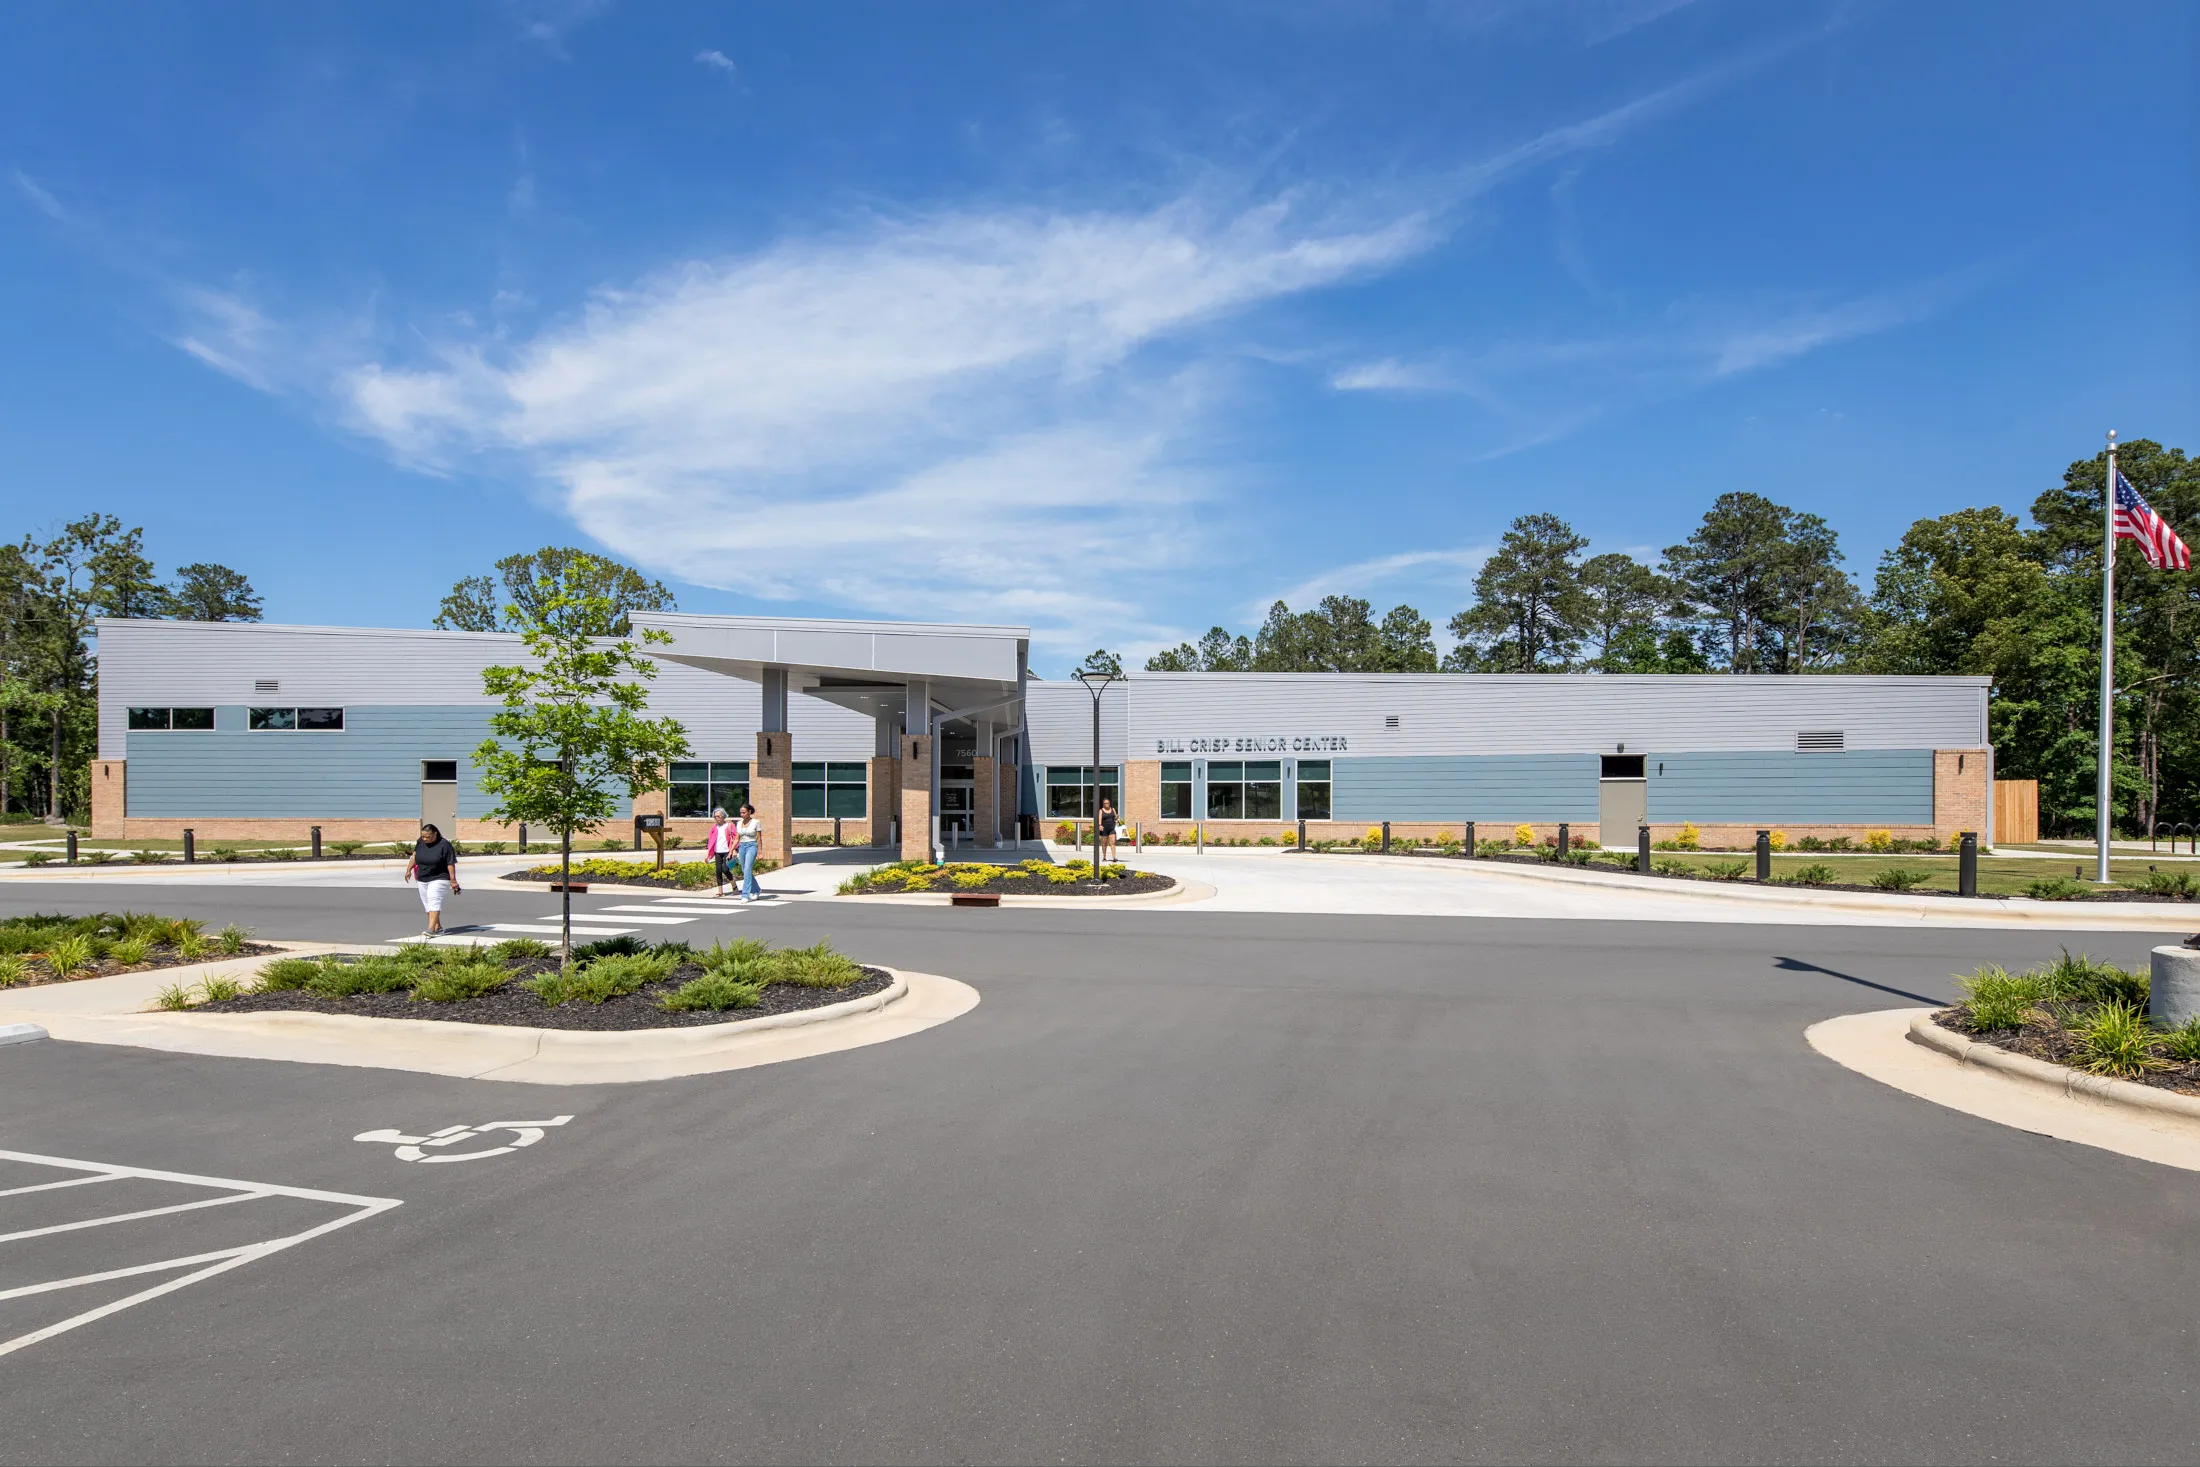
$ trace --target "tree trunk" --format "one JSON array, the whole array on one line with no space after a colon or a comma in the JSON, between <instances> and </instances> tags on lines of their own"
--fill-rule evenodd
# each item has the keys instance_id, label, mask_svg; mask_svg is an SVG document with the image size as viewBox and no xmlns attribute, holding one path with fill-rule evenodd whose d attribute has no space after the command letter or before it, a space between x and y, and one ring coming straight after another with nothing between
<instances>
[{"instance_id":1,"label":"tree trunk","mask_svg":"<svg viewBox=\"0 0 2200 1467\"><path fill-rule=\"evenodd\" d=\"M62 715L58 707L50 715L51 731L47 818L49 823L57 822L60 816L59 781L62 765Z\"/></svg>"},{"instance_id":2,"label":"tree trunk","mask_svg":"<svg viewBox=\"0 0 2200 1467\"><path fill-rule=\"evenodd\" d=\"M561 854L561 926L562 966L570 966L572 960L570 936L571 896L570 868L572 833L570 828L562 833Z\"/></svg>"}]
</instances>

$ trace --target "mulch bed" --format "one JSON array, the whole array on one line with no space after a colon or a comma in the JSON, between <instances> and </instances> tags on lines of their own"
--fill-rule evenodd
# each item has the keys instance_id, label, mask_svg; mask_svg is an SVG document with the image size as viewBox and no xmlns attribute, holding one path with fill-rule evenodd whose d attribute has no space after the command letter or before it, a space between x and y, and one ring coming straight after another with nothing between
<instances>
[{"instance_id":1,"label":"mulch bed","mask_svg":"<svg viewBox=\"0 0 2200 1467\"><path fill-rule=\"evenodd\" d=\"M1084 880L1058 885L1044 878L1006 868L1014 874L995 879L977 887L962 887L950 879L936 881L921 894L948 894L972 891L1019 895L1074 897L1112 897L1166 892L1179 885L1175 878L1154 873L1137 872L1100 883ZM900 888L867 888L851 895L902 895Z\"/></svg>"},{"instance_id":2,"label":"mulch bed","mask_svg":"<svg viewBox=\"0 0 2200 1467\"><path fill-rule=\"evenodd\" d=\"M239 953L227 953L211 950L194 957L183 957L170 948L153 949L142 963L127 965L108 959L98 959L64 977L57 977L43 967L36 956L24 955L28 962L24 976L14 984L0 987L0 994L16 988L80 981L126 973L135 973L251 957L278 955L283 949L264 943L248 943Z\"/></svg>"},{"instance_id":3,"label":"mulch bed","mask_svg":"<svg viewBox=\"0 0 2200 1467\"><path fill-rule=\"evenodd\" d=\"M682 984L704 974L699 965L683 965L668 978L598 1005L574 1000L553 1007L519 983L521 979L558 968L554 960L514 965L515 979L486 997L442 1003L414 1000L406 993L364 994L335 1000L292 989L197 1005L192 1013L241 1013L281 1011L583 1031L625 1031L735 1024L752 1019L818 1008L878 993L891 986L891 975L866 965L863 978L845 987L826 989L774 983L762 989L760 1006L748 1009L669 1011L660 1006L661 999Z\"/></svg>"},{"instance_id":4,"label":"mulch bed","mask_svg":"<svg viewBox=\"0 0 2200 1467\"><path fill-rule=\"evenodd\" d=\"M2021 1029L1975 1032L1965 1027L1966 1013L1958 1007L1935 1012L1931 1017L1937 1025L1963 1037L2015 1053L2082 1071L2072 1058L2077 1050L2076 1040L2065 1031L2028 1025ZM2165 1068L2117 1078L2185 1094L2200 1095L2200 1063L2164 1059Z\"/></svg>"},{"instance_id":5,"label":"mulch bed","mask_svg":"<svg viewBox=\"0 0 2200 1467\"><path fill-rule=\"evenodd\" d=\"M572 879L577 886L632 886L695 892L715 889L715 883L707 881L697 884L683 883L668 873L664 876L620 877L607 877L576 873ZM498 879L538 886L562 880L555 870L546 874L531 870L509 873ZM739 879L736 871L735 882Z\"/></svg>"}]
</instances>

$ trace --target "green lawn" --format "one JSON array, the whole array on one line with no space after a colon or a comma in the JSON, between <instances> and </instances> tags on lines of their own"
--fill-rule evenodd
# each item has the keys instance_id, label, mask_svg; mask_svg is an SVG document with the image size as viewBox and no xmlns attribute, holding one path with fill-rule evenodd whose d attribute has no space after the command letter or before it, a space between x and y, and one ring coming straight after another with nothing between
<instances>
[{"instance_id":1,"label":"green lawn","mask_svg":"<svg viewBox=\"0 0 2200 1467\"><path fill-rule=\"evenodd\" d=\"M1879 872L1898 870L1929 873L1916 889L1954 891L1958 884L1958 858L1952 854L1779 853L1772 857L1773 878L1791 878L1806 866L1821 865L1831 869L1834 884L1869 885ZM1979 859L1979 890L1982 895L2023 896L2034 883L2058 877L2090 886L2095 864L2091 858L2047 859L1982 855ZM2166 872L2193 871L2200 886L2200 873L2189 858L2177 859L2113 858L2110 872L2118 884L2142 886L2151 865ZM1746 866L1744 881L1753 881L1756 861L1753 853L1654 852L1653 861L1676 861L1698 869L1740 863Z\"/></svg>"}]
</instances>

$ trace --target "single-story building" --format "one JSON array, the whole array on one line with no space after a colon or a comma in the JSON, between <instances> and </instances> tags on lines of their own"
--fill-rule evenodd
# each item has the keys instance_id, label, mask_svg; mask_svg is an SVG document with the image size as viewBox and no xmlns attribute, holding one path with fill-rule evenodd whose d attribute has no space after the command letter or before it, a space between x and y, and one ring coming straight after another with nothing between
<instances>
[{"instance_id":1,"label":"single-story building","mask_svg":"<svg viewBox=\"0 0 2200 1467\"><path fill-rule=\"evenodd\" d=\"M1661 840L1691 822L1709 844L1743 844L1762 826L1802 835L1945 839L1965 829L1991 839L1992 758L1985 677L1138 673L1098 690L1029 674L1027 628L636 612L634 624L661 632L649 708L684 725L692 754L622 815L664 813L669 830L699 838L713 808L753 802L766 823L765 854L783 856L796 835L828 835L921 857L939 841L994 846L1028 816L1047 826L1091 816L1097 797L1115 799L1125 821L1150 833L1204 828L1210 838L1281 836L1305 820L1310 837L1353 837L1386 820L1397 834L1434 837L1463 825L1556 827L1627 845L1643 823ZM520 639L506 634L110 619L100 621L99 755L91 776L94 834L105 837L300 838L315 824L329 841L400 839L427 817L464 840L512 839L476 782L470 754L490 735L482 669L522 658Z\"/></svg>"}]
</instances>

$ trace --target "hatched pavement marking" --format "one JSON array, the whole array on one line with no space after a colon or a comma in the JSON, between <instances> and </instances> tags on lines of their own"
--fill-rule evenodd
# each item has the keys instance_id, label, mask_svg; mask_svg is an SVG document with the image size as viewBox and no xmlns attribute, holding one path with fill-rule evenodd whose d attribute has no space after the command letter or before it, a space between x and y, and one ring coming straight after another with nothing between
<instances>
[{"instance_id":1,"label":"hatched pavement marking","mask_svg":"<svg viewBox=\"0 0 2200 1467\"><path fill-rule=\"evenodd\" d=\"M0 1357L402 1205L399 1200L109 1164L0 1149L0 1160L94 1174L71 1182L136 1179L215 1189L231 1194L175 1206L112 1215L1 1235L0 1244L230 1203L281 1197L329 1203L349 1209L345 1214L301 1232L214 1251L36 1283L0 1290L0 1301L183 1268L194 1271L0 1343ZM58 1184L16 1188L0 1196L53 1190Z\"/></svg>"}]
</instances>

